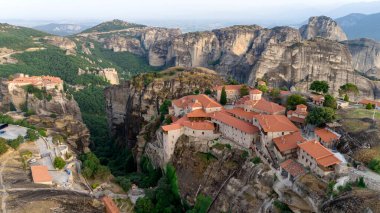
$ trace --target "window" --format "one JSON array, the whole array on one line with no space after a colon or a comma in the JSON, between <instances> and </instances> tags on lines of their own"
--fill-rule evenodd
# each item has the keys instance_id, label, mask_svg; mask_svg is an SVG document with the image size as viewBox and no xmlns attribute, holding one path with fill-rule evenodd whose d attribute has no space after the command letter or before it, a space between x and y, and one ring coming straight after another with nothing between
<instances>
[{"instance_id":1,"label":"window","mask_svg":"<svg viewBox=\"0 0 380 213\"><path fill-rule=\"evenodd\" d=\"M202 132L202 135L204 135L204 132Z\"/></svg>"}]
</instances>

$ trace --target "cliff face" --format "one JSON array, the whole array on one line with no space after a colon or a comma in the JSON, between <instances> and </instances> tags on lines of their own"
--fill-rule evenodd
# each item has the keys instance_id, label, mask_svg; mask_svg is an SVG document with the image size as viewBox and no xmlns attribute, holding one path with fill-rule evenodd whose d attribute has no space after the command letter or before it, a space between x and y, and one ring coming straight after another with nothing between
<instances>
[{"instance_id":1,"label":"cliff face","mask_svg":"<svg viewBox=\"0 0 380 213\"><path fill-rule=\"evenodd\" d=\"M218 77L214 71L203 69L194 69L186 71L176 71L181 69L174 69L176 68L164 72L144 74L137 76L131 80L116 86L112 86L105 89L106 109L109 127L113 136L117 136L120 144L125 146L134 147L139 133L143 125L155 119L159 113L159 108L163 101L167 99L175 99L189 94L193 94L198 88L201 93L207 88L211 88L215 85L221 84L222 80Z\"/></svg>"},{"instance_id":2,"label":"cliff face","mask_svg":"<svg viewBox=\"0 0 380 213\"><path fill-rule=\"evenodd\" d=\"M180 30L176 29L172 29L149 27L144 27L140 28L132 28L118 32L115 34L107 35L107 33L93 33L86 36L91 36L97 40L103 43L105 48L110 49L116 52L122 52L124 51L139 55L143 55L145 56L149 54L150 49L152 45L158 42L165 40L170 39L181 34Z\"/></svg>"},{"instance_id":3,"label":"cliff face","mask_svg":"<svg viewBox=\"0 0 380 213\"><path fill-rule=\"evenodd\" d=\"M355 70L359 71L368 76L371 76L380 79L380 43L369 39L360 39L356 40L347 41L343 42L349 49L352 55L352 64Z\"/></svg>"},{"instance_id":4,"label":"cliff face","mask_svg":"<svg viewBox=\"0 0 380 213\"><path fill-rule=\"evenodd\" d=\"M317 17L313 17L309 18L308 24L303 26L300 28L300 32L303 38L307 40L312 38L321 37L337 41L342 41L347 40L347 36L346 35L339 25L332 19L328 17L324 16L321 16Z\"/></svg>"},{"instance_id":5,"label":"cliff face","mask_svg":"<svg viewBox=\"0 0 380 213\"><path fill-rule=\"evenodd\" d=\"M299 90L304 91L308 89L313 80L324 80L328 82L330 87L330 92L337 94L340 86L349 82L357 84L363 96L374 97L374 91L376 87L371 81L356 74L352 66L351 54L345 46L336 42L330 40L319 38L300 42L288 46L278 45L272 45L262 53L262 58L253 69L249 78L248 82L252 84L256 78L264 78L268 80L272 86L290 86L294 85Z\"/></svg>"}]
</instances>

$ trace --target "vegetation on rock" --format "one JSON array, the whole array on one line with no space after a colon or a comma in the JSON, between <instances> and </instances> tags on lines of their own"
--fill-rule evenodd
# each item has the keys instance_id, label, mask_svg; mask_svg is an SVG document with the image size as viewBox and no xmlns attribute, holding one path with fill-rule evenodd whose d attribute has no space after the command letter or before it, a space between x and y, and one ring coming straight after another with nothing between
<instances>
[{"instance_id":1,"label":"vegetation on rock","mask_svg":"<svg viewBox=\"0 0 380 213\"><path fill-rule=\"evenodd\" d=\"M309 89L319 93L321 92L323 93L327 93L329 89L329 86L327 82L325 81L313 81L312 84L311 84Z\"/></svg>"}]
</instances>

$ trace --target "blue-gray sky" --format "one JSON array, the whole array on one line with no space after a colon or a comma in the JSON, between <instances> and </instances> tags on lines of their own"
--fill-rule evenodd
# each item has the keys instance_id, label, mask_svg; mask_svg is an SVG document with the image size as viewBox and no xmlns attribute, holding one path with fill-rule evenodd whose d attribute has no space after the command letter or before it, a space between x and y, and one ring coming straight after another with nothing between
<instances>
[{"instance_id":1,"label":"blue-gray sky","mask_svg":"<svg viewBox=\"0 0 380 213\"><path fill-rule=\"evenodd\" d=\"M344 5L361 2L371 2L371 0L0 0L1 9L0 20L18 19L31 20L107 20L116 18L126 20L138 21L141 20L171 20L175 19L190 20L212 19L235 20L241 20L248 19L257 20L290 21L301 20L312 15L316 15L327 14ZM334 16L334 12L332 12L331 16Z\"/></svg>"}]
</instances>

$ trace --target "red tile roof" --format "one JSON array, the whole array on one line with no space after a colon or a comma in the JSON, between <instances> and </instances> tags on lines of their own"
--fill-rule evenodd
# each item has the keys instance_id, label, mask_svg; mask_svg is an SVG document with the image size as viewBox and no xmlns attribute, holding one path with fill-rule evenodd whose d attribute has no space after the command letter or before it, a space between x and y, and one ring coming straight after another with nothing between
<instances>
[{"instance_id":1,"label":"red tile roof","mask_svg":"<svg viewBox=\"0 0 380 213\"><path fill-rule=\"evenodd\" d=\"M322 145L317 141L309 141L298 144L299 148L303 150L316 160L318 164L324 167L327 167L335 164L339 164L341 161L336 157L335 157L333 153Z\"/></svg>"},{"instance_id":2,"label":"red tile roof","mask_svg":"<svg viewBox=\"0 0 380 213\"><path fill-rule=\"evenodd\" d=\"M194 130L215 130L215 128L213 124L213 123L206 121L199 122L195 122L185 121L184 123L183 121L183 126L187 127Z\"/></svg>"},{"instance_id":3,"label":"red tile roof","mask_svg":"<svg viewBox=\"0 0 380 213\"><path fill-rule=\"evenodd\" d=\"M244 118L250 120L251 120L259 113L251 112L247 112L242 108L237 107L232 109L228 109L225 111L231 114L236 116L234 117L239 117Z\"/></svg>"},{"instance_id":4,"label":"red tile roof","mask_svg":"<svg viewBox=\"0 0 380 213\"><path fill-rule=\"evenodd\" d=\"M32 177L34 182L36 183L51 182L52 180L52 178L48 172L48 167L46 166L39 165L37 166L31 166Z\"/></svg>"},{"instance_id":5,"label":"red tile roof","mask_svg":"<svg viewBox=\"0 0 380 213\"><path fill-rule=\"evenodd\" d=\"M249 100L244 103L246 105L251 105L252 107L253 108L261 111L266 112L270 114L280 113L285 111L285 107L282 106L273 102L268 101L263 98L259 99L261 100Z\"/></svg>"},{"instance_id":6,"label":"red tile roof","mask_svg":"<svg viewBox=\"0 0 380 213\"><path fill-rule=\"evenodd\" d=\"M294 132L298 131L298 129L286 116L282 115L260 115L262 114L255 116L258 121L264 132L285 132L289 131L290 132Z\"/></svg>"},{"instance_id":7,"label":"red tile roof","mask_svg":"<svg viewBox=\"0 0 380 213\"><path fill-rule=\"evenodd\" d=\"M244 132L249 134L253 134L258 132L259 130L258 128L249 123L236 118L230 115L226 112L217 112L213 113L210 113L212 118L221 122L227 125L231 126Z\"/></svg>"},{"instance_id":8,"label":"red tile roof","mask_svg":"<svg viewBox=\"0 0 380 213\"><path fill-rule=\"evenodd\" d=\"M202 94L198 95L191 95L183 97L179 99L175 100L172 101L173 104L180 108L185 108L194 106L197 107L209 108L222 107L220 104L206 95ZM201 103L199 105L198 103L195 105L193 105L197 102Z\"/></svg>"},{"instance_id":9,"label":"red tile roof","mask_svg":"<svg viewBox=\"0 0 380 213\"><path fill-rule=\"evenodd\" d=\"M118 213L120 212L117 206L110 197L106 196L102 197L101 200L102 200L104 204L106 209L106 213Z\"/></svg>"},{"instance_id":10,"label":"red tile roof","mask_svg":"<svg viewBox=\"0 0 380 213\"><path fill-rule=\"evenodd\" d=\"M196 110L195 110L191 112L186 115L189 118L197 118L202 117L200 118L209 117L209 116L206 112L205 113L203 109L198 109Z\"/></svg>"},{"instance_id":11,"label":"red tile roof","mask_svg":"<svg viewBox=\"0 0 380 213\"><path fill-rule=\"evenodd\" d=\"M305 118L301 118L294 116L290 116L289 119L290 120L293 122L298 123L304 124L305 122Z\"/></svg>"},{"instance_id":12,"label":"red tile roof","mask_svg":"<svg viewBox=\"0 0 380 213\"><path fill-rule=\"evenodd\" d=\"M340 137L329 130L325 128L316 128L315 130L315 134L320 138L321 138L322 141L326 143L330 143L335 141L339 139Z\"/></svg>"},{"instance_id":13,"label":"red tile roof","mask_svg":"<svg viewBox=\"0 0 380 213\"><path fill-rule=\"evenodd\" d=\"M162 126L163 131L167 131L165 132L169 131L176 130L183 128L182 127L180 124L173 123L175 124L166 125Z\"/></svg>"},{"instance_id":14,"label":"red tile roof","mask_svg":"<svg viewBox=\"0 0 380 213\"><path fill-rule=\"evenodd\" d=\"M280 164L280 167L284 169L286 171L292 176L294 177L298 177L298 176L306 174L306 172L304 168L301 164L297 162L292 159L288 159Z\"/></svg>"},{"instance_id":15,"label":"red tile roof","mask_svg":"<svg viewBox=\"0 0 380 213\"><path fill-rule=\"evenodd\" d=\"M257 89L252 89L254 90L250 90L250 94L262 94L262 91L261 91Z\"/></svg>"},{"instance_id":16,"label":"red tile roof","mask_svg":"<svg viewBox=\"0 0 380 213\"><path fill-rule=\"evenodd\" d=\"M375 105L376 106L380 106L380 102L378 101L372 100L364 99L358 102L361 104L366 105L370 103L371 104Z\"/></svg>"},{"instance_id":17,"label":"red tile roof","mask_svg":"<svg viewBox=\"0 0 380 213\"><path fill-rule=\"evenodd\" d=\"M280 95L282 96L286 96L291 94L291 92L289 91L280 91Z\"/></svg>"},{"instance_id":18,"label":"red tile roof","mask_svg":"<svg viewBox=\"0 0 380 213\"><path fill-rule=\"evenodd\" d=\"M279 137L273 139L273 142L280 152L285 152L293 149L297 149L298 147L298 142L304 142L305 140L299 131L283 136Z\"/></svg>"}]
</instances>

